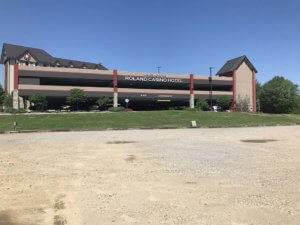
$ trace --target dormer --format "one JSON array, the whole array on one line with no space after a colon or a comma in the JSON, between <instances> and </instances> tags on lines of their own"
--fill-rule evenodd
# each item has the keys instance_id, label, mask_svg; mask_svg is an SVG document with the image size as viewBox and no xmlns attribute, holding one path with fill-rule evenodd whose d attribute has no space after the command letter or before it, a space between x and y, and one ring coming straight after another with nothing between
<instances>
[{"instance_id":1,"label":"dormer","mask_svg":"<svg viewBox=\"0 0 300 225\"><path fill-rule=\"evenodd\" d=\"M26 51L26 52L19 57L18 57L16 61L21 65L31 65L35 66L37 64L37 60L32 56L33 55L29 53L31 52Z\"/></svg>"}]
</instances>

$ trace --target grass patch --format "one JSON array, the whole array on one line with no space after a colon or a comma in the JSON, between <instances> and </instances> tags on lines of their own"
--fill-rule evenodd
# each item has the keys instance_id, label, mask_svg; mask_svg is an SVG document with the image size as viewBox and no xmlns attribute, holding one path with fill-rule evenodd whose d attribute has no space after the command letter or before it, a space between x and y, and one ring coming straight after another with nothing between
<instances>
[{"instance_id":1,"label":"grass patch","mask_svg":"<svg viewBox=\"0 0 300 225\"><path fill-rule=\"evenodd\" d=\"M66 114L25 115L17 115L16 119L18 123L17 129L18 131L27 130L54 130L58 131L69 130L91 130L114 129L143 128L178 128L191 127L191 120L195 120L198 127L237 127L260 126L291 125L300 125L300 115L289 115L261 114L245 113L222 113L191 111L169 111L128 112L102 113L82 113L78 114L74 113ZM13 115L0 116L0 132L9 131L13 130Z\"/></svg>"}]
</instances>

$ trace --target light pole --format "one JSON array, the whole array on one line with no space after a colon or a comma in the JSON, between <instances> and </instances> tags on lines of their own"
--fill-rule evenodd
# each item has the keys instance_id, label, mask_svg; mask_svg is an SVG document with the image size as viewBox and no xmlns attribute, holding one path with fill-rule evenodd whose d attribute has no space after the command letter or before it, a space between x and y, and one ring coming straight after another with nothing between
<instances>
[{"instance_id":1,"label":"light pole","mask_svg":"<svg viewBox=\"0 0 300 225\"><path fill-rule=\"evenodd\" d=\"M157 66L158 72L159 75L160 71L161 66Z\"/></svg>"},{"instance_id":2,"label":"light pole","mask_svg":"<svg viewBox=\"0 0 300 225\"><path fill-rule=\"evenodd\" d=\"M212 69L215 67L209 67L210 73L209 79L210 87L210 108L212 111Z\"/></svg>"}]
</instances>

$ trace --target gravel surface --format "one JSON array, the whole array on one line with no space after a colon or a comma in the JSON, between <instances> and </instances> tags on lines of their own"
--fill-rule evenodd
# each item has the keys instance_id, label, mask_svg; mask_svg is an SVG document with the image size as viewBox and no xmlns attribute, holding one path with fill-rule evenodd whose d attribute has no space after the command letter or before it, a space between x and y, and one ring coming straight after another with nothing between
<instances>
[{"instance_id":1,"label":"gravel surface","mask_svg":"<svg viewBox=\"0 0 300 225\"><path fill-rule=\"evenodd\" d=\"M239 225L300 225L300 126L281 127L201 129L149 130L135 130L88 132L69 132L18 134L4 134L0 136L0 225L22 225L51 224L55 225L78 224L94 225L121 224L173 224L216 225L226 224Z\"/></svg>"}]
</instances>

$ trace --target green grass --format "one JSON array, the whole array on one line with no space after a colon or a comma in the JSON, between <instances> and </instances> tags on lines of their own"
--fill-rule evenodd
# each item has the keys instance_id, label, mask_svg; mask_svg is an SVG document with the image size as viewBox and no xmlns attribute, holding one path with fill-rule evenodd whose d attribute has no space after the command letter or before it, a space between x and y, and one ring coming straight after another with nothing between
<instances>
[{"instance_id":1,"label":"green grass","mask_svg":"<svg viewBox=\"0 0 300 225\"><path fill-rule=\"evenodd\" d=\"M220 113L209 112L189 111L151 111L147 112L126 112L104 113L83 113L77 114L73 113L67 114L24 115L16 115L16 119L18 123L17 129L18 131L27 130L92 130L115 129L140 128L182 128L191 126L191 120L197 120L197 127L234 127L257 126L291 125L300 125L300 115L293 114L289 115L260 114L246 113L228 113L224 112ZM2 115L0 118L0 132L13 130L13 115Z\"/></svg>"}]
</instances>

